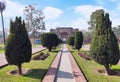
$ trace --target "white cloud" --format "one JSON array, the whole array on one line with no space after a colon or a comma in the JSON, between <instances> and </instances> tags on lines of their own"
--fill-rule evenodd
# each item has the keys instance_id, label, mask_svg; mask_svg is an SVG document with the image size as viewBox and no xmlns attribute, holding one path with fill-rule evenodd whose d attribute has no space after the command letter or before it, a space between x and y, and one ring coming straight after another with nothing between
<instances>
[{"instance_id":1,"label":"white cloud","mask_svg":"<svg viewBox=\"0 0 120 82\"><path fill-rule=\"evenodd\" d=\"M82 29L87 30L88 27L87 20L82 18L78 18L78 19L72 21L71 25L69 25L75 28L78 28L80 30L84 30Z\"/></svg>"},{"instance_id":2,"label":"white cloud","mask_svg":"<svg viewBox=\"0 0 120 82\"><path fill-rule=\"evenodd\" d=\"M93 12L99 9L104 9L105 10L102 6L98 6L88 5L82 5L80 6L76 6L75 8L75 12L79 14L77 19L75 19L71 22L71 26L78 28L81 30L83 29L87 30L88 26L88 22L87 24L88 20L89 22L90 16L92 13Z\"/></svg>"},{"instance_id":3,"label":"white cloud","mask_svg":"<svg viewBox=\"0 0 120 82\"><path fill-rule=\"evenodd\" d=\"M23 5L17 2L13 2L9 0L6 0L6 9L4 13L4 16L8 18L14 17L17 16L22 16L23 14L23 12L25 5Z\"/></svg>"},{"instance_id":4,"label":"white cloud","mask_svg":"<svg viewBox=\"0 0 120 82\"><path fill-rule=\"evenodd\" d=\"M99 6L86 5L81 5L83 6L78 6L75 8L75 12L78 13L83 16L88 18L89 16L90 18L91 13L95 11L96 10L101 9L105 9L103 7Z\"/></svg>"},{"instance_id":5,"label":"white cloud","mask_svg":"<svg viewBox=\"0 0 120 82\"><path fill-rule=\"evenodd\" d=\"M59 18L61 15L62 13L63 15L63 11L57 8L51 7L46 7L43 11L47 20L53 20Z\"/></svg>"},{"instance_id":6,"label":"white cloud","mask_svg":"<svg viewBox=\"0 0 120 82\"><path fill-rule=\"evenodd\" d=\"M79 13L79 15L77 19L73 20L71 24L74 26L79 27L79 29L87 29L88 27L87 21L88 22L89 21L91 13L95 11L96 10L100 9L104 9L106 13L107 11L110 15L110 19L112 22L112 27L120 25L120 21L119 23L120 19L119 16L120 12L119 14L120 10L120 3L118 3L119 5L118 4L117 9L111 10L113 9L110 10L106 9L101 6L86 5L78 6L75 8L75 12L78 13Z\"/></svg>"},{"instance_id":7,"label":"white cloud","mask_svg":"<svg viewBox=\"0 0 120 82\"><path fill-rule=\"evenodd\" d=\"M54 29L59 26L61 26L61 23L58 21L46 21L46 26L45 26L46 28L46 32L49 32L51 30L49 29Z\"/></svg>"}]
</instances>

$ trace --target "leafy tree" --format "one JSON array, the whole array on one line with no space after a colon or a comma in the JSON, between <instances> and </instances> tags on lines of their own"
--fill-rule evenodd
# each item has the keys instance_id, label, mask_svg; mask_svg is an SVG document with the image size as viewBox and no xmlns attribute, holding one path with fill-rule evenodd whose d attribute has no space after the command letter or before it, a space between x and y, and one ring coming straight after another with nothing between
<instances>
[{"instance_id":1,"label":"leafy tree","mask_svg":"<svg viewBox=\"0 0 120 82\"><path fill-rule=\"evenodd\" d=\"M110 73L110 69L111 65L116 65L118 62L120 57L119 52L119 48L117 40L115 35L113 31L112 30L111 26L111 22L109 18L109 14L108 13L104 13L104 10L98 10L93 13L96 13L95 20L96 18L95 22L96 20L95 24L96 22L96 27L94 31L94 33L91 44L90 49L90 53L94 60L100 64L104 65L104 66L106 69L108 74ZM101 11L101 13L98 13L96 12Z\"/></svg>"},{"instance_id":2,"label":"leafy tree","mask_svg":"<svg viewBox=\"0 0 120 82\"><path fill-rule=\"evenodd\" d=\"M96 25L96 16L101 13L103 12L102 8L101 10L96 10L96 12L93 12L90 17L90 21L89 19L88 23L90 27L88 27L88 30L93 31L95 29Z\"/></svg>"},{"instance_id":3,"label":"leafy tree","mask_svg":"<svg viewBox=\"0 0 120 82\"><path fill-rule=\"evenodd\" d=\"M74 37L72 36L67 38L69 39L67 41L69 45L73 46L74 44Z\"/></svg>"},{"instance_id":4,"label":"leafy tree","mask_svg":"<svg viewBox=\"0 0 120 82\"><path fill-rule=\"evenodd\" d=\"M83 35L81 31L76 31L74 37L74 44L76 49L78 49L78 52L82 46L83 42Z\"/></svg>"},{"instance_id":5,"label":"leafy tree","mask_svg":"<svg viewBox=\"0 0 120 82\"><path fill-rule=\"evenodd\" d=\"M0 0L0 9L2 22L3 32L4 43L5 45L5 33L4 24L3 15L3 11L4 11L6 7L6 3L5 2L1 2Z\"/></svg>"},{"instance_id":6,"label":"leafy tree","mask_svg":"<svg viewBox=\"0 0 120 82\"><path fill-rule=\"evenodd\" d=\"M39 32L40 35L40 30L45 30L45 22L43 22L44 16L43 15L43 11L41 10L36 9L35 5L29 5L25 7L24 13L26 17L26 28L29 33L31 33L31 35L30 36L34 38L34 44L35 42L35 38L39 36L37 36Z\"/></svg>"},{"instance_id":7,"label":"leafy tree","mask_svg":"<svg viewBox=\"0 0 120 82\"><path fill-rule=\"evenodd\" d=\"M23 21L22 23L21 18L21 17L18 18L17 16L15 21L12 21L11 19L10 24L10 35L7 37L5 49L5 55L7 60L9 64L18 66L19 74L22 74L21 67L22 69L22 63L27 62L29 62L31 58L32 53L31 44L25 27L25 22Z\"/></svg>"},{"instance_id":8,"label":"leafy tree","mask_svg":"<svg viewBox=\"0 0 120 82\"><path fill-rule=\"evenodd\" d=\"M56 47L58 44L58 38L56 34L52 33L43 33L41 36L41 40L42 46L47 47L50 52L52 48L52 47Z\"/></svg>"}]
</instances>

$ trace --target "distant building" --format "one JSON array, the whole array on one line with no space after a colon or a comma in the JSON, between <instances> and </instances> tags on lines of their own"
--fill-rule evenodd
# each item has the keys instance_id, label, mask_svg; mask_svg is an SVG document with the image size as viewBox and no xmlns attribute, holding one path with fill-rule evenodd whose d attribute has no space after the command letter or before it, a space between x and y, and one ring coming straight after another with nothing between
<instances>
[{"instance_id":1,"label":"distant building","mask_svg":"<svg viewBox=\"0 0 120 82\"><path fill-rule=\"evenodd\" d=\"M76 30L77 32L78 30L79 29L74 29L71 27L58 27L55 29L50 29L50 32L56 33L59 38L64 41L66 41L66 40L69 36L73 36Z\"/></svg>"}]
</instances>

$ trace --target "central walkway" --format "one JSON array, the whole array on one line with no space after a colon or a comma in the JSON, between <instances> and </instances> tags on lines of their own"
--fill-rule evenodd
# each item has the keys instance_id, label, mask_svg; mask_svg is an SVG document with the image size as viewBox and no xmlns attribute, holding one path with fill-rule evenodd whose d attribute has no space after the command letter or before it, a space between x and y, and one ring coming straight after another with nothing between
<instances>
[{"instance_id":1,"label":"central walkway","mask_svg":"<svg viewBox=\"0 0 120 82\"><path fill-rule=\"evenodd\" d=\"M57 75L56 78L56 82L75 82L75 80L74 76L72 72L71 64L69 58L68 54L69 56L68 51L68 50L65 44L64 43L63 47L62 51L63 49L62 54L60 65L58 69Z\"/></svg>"}]
</instances>

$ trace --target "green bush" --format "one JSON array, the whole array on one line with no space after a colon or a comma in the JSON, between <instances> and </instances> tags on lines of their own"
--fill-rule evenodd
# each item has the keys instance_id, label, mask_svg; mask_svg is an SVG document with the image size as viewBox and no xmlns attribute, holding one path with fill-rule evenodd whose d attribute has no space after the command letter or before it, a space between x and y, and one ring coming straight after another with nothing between
<instances>
[{"instance_id":1,"label":"green bush","mask_svg":"<svg viewBox=\"0 0 120 82\"><path fill-rule=\"evenodd\" d=\"M42 46L47 47L50 52L52 48L52 47L56 47L59 43L58 40L59 42L57 35L53 33L43 33L41 36L41 40Z\"/></svg>"},{"instance_id":2,"label":"green bush","mask_svg":"<svg viewBox=\"0 0 120 82\"><path fill-rule=\"evenodd\" d=\"M96 28L95 28L91 44L90 49L90 53L95 61L99 63L100 64L104 65L104 66L106 69L109 75L109 70L111 66L112 65L116 65L118 62L120 57L119 52L119 48L117 40L115 35L112 30L111 26L111 22L109 18L109 14L107 13L104 14L104 11L102 10L103 11L95 16L96 22ZM93 13L97 13L100 11L97 11Z\"/></svg>"},{"instance_id":3,"label":"green bush","mask_svg":"<svg viewBox=\"0 0 120 82\"><path fill-rule=\"evenodd\" d=\"M81 31L77 31L76 33L75 31L74 39L74 43L75 49L78 49L78 52L82 46L83 42L83 35Z\"/></svg>"},{"instance_id":4,"label":"green bush","mask_svg":"<svg viewBox=\"0 0 120 82\"><path fill-rule=\"evenodd\" d=\"M72 36L67 38L67 43L72 46L74 46L74 37Z\"/></svg>"},{"instance_id":5,"label":"green bush","mask_svg":"<svg viewBox=\"0 0 120 82\"><path fill-rule=\"evenodd\" d=\"M7 62L12 65L16 65L18 66L19 74L23 73L21 71L21 67L22 63L27 62L29 62L31 58L32 53L31 44L26 30L24 20L22 23L21 18L21 17L18 18L17 16L15 21L12 21L11 19L10 24L10 34L7 38L5 48L5 54Z\"/></svg>"}]
</instances>

